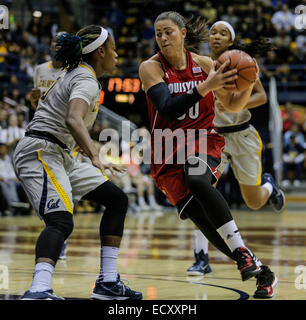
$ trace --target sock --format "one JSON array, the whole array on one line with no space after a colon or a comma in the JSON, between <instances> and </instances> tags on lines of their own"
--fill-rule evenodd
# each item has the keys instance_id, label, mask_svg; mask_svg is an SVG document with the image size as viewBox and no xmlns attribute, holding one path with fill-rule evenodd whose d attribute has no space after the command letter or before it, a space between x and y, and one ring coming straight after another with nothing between
<instances>
[{"instance_id":1,"label":"sock","mask_svg":"<svg viewBox=\"0 0 306 320\"><path fill-rule=\"evenodd\" d=\"M117 280L117 260L119 248L107 246L103 246L101 249L101 256L100 273L98 279L99 281L104 282L116 282Z\"/></svg>"},{"instance_id":2,"label":"sock","mask_svg":"<svg viewBox=\"0 0 306 320\"><path fill-rule=\"evenodd\" d=\"M216 230L220 235L223 239L224 241L232 252L237 248L240 247L246 247L243 240L242 239L235 222L236 221L232 220L226 223Z\"/></svg>"},{"instance_id":3,"label":"sock","mask_svg":"<svg viewBox=\"0 0 306 320\"><path fill-rule=\"evenodd\" d=\"M205 255L206 254L208 253L208 241L206 237L205 237L201 231L196 229L195 231L194 229L195 241L195 251L197 254L202 250L203 250Z\"/></svg>"},{"instance_id":4,"label":"sock","mask_svg":"<svg viewBox=\"0 0 306 320\"><path fill-rule=\"evenodd\" d=\"M51 284L52 276L54 271L54 267L50 264L45 262L36 263L33 275L33 279L32 284L30 290L32 292L40 292L44 291L52 289L51 288Z\"/></svg>"},{"instance_id":5,"label":"sock","mask_svg":"<svg viewBox=\"0 0 306 320\"><path fill-rule=\"evenodd\" d=\"M273 188L272 184L268 182L267 182L263 185L261 186L265 188L268 190L269 196L269 198L272 193L273 189Z\"/></svg>"},{"instance_id":6,"label":"sock","mask_svg":"<svg viewBox=\"0 0 306 320\"><path fill-rule=\"evenodd\" d=\"M145 197L139 197L138 200L139 205L142 206L146 206L146 204L144 198Z\"/></svg>"},{"instance_id":7,"label":"sock","mask_svg":"<svg viewBox=\"0 0 306 320\"><path fill-rule=\"evenodd\" d=\"M156 205L156 201L154 195L149 195L148 199L149 203L150 206L153 207Z\"/></svg>"}]
</instances>

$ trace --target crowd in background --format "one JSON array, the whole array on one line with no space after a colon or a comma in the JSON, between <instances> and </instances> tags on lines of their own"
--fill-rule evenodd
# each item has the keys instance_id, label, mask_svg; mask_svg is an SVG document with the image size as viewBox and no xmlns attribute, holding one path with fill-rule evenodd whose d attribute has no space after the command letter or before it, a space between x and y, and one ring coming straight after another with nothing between
<instances>
[{"instance_id":1,"label":"crowd in background","mask_svg":"<svg viewBox=\"0 0 306 320\"><path fill-rule=\"evenodd\" d=\"M217 5L213 5L213 1L164 1L160 0L142 1L115 1L105 2L90 0L87 5L94 7L93 22L104 25L114 37L120 58L118 75L137 76L139 63L153 55L156 50L153 22L160 11L173 10L175 2L175 10L186 16L202 14L209 19L210 24L218 20L225 20L231 23L236 32L237 40L247 43L263 35L270 38L276 49L261 57L256 57L260 66L263 81L273 76L283 84L289 81L300 83L306 80L305 66L306 42L306 30L297 30L294 9L299 4L306 4L306 0L294 1L278 0L265 0L247 1L232 0L229 6L226 0L219 0ZM30 91L32 87L35 66L51 59L50 44L52 37L63 28L48 15L43 13L41 17L33 17L26 27L13 23L8 30L0 33L0 212L11 214L17 211L28 209L27 198L15 175L11 162L12 153L16 144L24 134L26 126L34 114L30 101ZM303 178L306 131L306 112L302 113L296 112L289 101L282 110L284 138L283 144L284 148L283 161L284 168L283 187L288 187L292 181L295 187L300 185ZM158 192L146 166L139 164L131 164L127 181L117 181L130 194L134 194L136 200L132 202L131 210L160 209L159 205L170 206L163 195ZM204 44L199 50L201 54L209 54L208 44ZM80 210L89 211L89 207L85 205ZM82 27L74 21L76 30ZM299 64L303 66L296 69ZM152 194L155 198L153 202Z\"/></svg>"}]
</instances>

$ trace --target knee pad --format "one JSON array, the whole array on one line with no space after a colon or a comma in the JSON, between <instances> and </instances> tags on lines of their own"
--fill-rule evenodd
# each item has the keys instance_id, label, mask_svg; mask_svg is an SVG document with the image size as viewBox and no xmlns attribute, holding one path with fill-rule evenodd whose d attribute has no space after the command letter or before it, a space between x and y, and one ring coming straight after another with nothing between
<instances>
[{"instance_id":1,"label":"knee pad","mask_svg":"<svg viewBox=\"0 0 306 320\"><path fill-rule=\"evenodd\" d=\"M73 215L70 213L66 211L60 211L56 212L53 212L48 214L44 216L44 220L46 224L47 227L52 227L59 231L63 234L65 240L67 239L73 230L74 225L73 220Z\"/></svg>"}]
</instances>

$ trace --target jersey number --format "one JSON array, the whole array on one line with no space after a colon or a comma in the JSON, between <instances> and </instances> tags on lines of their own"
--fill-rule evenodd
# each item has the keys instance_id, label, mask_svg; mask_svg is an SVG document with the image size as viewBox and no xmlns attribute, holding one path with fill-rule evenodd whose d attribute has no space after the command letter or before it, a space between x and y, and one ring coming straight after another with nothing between
<instances>
[{"instance_id":1,"label":"jersey number","mask_svg":"<svg viewBox=\"0 0 306 320\"><path fill-rule=\"evenodd\" d=\"M199 108L200 110L199 102L197 102L194 106L189 109L188 113L188 117L192 120L196 119L197 117L198 119L199 113ZM182 117L176 118L179 120L184 120L186 116L187 113L186 113L181 116Z\"/></svg>"}]
</instances>

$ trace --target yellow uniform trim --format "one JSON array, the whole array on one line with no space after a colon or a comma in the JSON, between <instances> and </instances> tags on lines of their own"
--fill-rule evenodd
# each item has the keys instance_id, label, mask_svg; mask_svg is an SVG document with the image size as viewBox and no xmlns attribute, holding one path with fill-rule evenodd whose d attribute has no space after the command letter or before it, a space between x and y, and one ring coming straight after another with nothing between
<instances>
[{"instance_id":1,"label":"yellow uniform trim","mask_svg":"<svg viewBox=\"0 0 306 320\"><path fill-rule=\"evenodd\" d=\"M256 131L255 129L256 133L259 143L259 149L257 153L259 160L259 169L258 176L256 184L256 186L259 186L261 183L262 165L261 164L261 154L263 147L262 141L260 136L258 132L257 133L257 129Z\"/></svg>"},{"instance_id":2,"label":"yellow uniform trim","mask_svg":"<svg viewBox=\"0 0 306 320\"><path fill-rule=\"evenodd\" d=\"M52 61L48 62L48 69L51 70L51 62Z\"/></svg>"},{"instance_id":3,"label":"yellow uniform trim","mask_svg":"<svg viewBox=\"0 0 306 320\"><path fill-rule=\"evenodd\" d=\"M94 70L87 66L83 64L79 64L79 66L83 67L89 70L93 75L96 80L97 80L96 74L95 74Z\"/></svg>"},{"instance_id":4,"label":"yellow uniform trim","mask_svg":"<svg viewBox=\"0 0 306 320\"><path fill-rule=\"evenodd\" d=\"M44 170L45 170L51 182L61 198L65 205L67 209L67 211L73 214L73 208L69 198L67 194L60 184L57 180L55 176L49 167L46 163L46 162L42 160L41 155L41 149L39 149L38 152L38 159L42 162Z\"/></svg>"}]
</instances>

